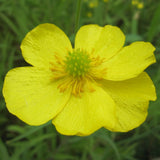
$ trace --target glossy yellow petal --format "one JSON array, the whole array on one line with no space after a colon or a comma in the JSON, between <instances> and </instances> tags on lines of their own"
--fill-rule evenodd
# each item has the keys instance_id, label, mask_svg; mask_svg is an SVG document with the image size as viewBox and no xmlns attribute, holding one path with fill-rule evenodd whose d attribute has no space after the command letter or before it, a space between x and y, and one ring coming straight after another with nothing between
<instances>
[{"instance_id":1,"label":"glossy yellow petal","mask_svg":"<svg viewBox=\"0 0 160 160\"><path fill-rule=\"evenodd\" d=\"M25 122L31 125L40 125L50 120L59 113L66 103L69 98L69 94L65 93L60 93L58 89L57 90L57 86L59 82L54 82L52 79L52 72L44 70L40 70L34 67L19 67L21 68L16 68L8 72L5 78L3 89L3 93L6 103L6 105L9 111L10 112L18 117Z\"/></svg>"},{"instance_id":2,"label":"glossy yellow petal","mask_svg":"<svg viewBox=\"0 0 160 160\"><path fill-rule=\"evenodd\" d=\"M104 64L107 70L107 72L105 76L105 79L112 80L116 80L116 81L128 79L135 77L141 73L150 65L156 62L156 61L155 57L153 53L155 49L153 45L151 43L147 42L135 42L130 45L125 47L114 57Z\"/></svg>"},{"instance_id":3,"label":"glossy yellow petal","mask_svg":"<svg viewBox=\"0 0 160 160\"><path fill-rule=\"evenodd\" d=\"M102 85L106 91L112 97L116 104L116 114L118 121L118 122L113 130L113 131L117 131L126 132L137 127L146 120L147 112L149 101L150 100L156 100L156 94L154 85L147 73L143 72L143 73L138 76L138 77L128 80L116 82L112 81L106 81L108 80L101 81Z\"/></svg>"},{"instance_id":4,"label":"glossy yellow petal","mask_svg":"<svg viewBox=\"0 0 160 160\"><path fill-rule=\"evenodd\" d=\"M106 25L105 27L101 27L97 25L95 25L91 24L93 25L88 25L81 27L76 36L75 43L75 48L78 49L78 48L82 49L88 53L93 54L93 56L100 56L105 58L105 60L107 60L116 54L123 46L125 41L125 37L121 30L117 27L116 26Z\"/></svg>"},{"instance_id":5,"label":"glossy yellow petal","mask_svg":"<svg viewBox=\"0 0 160 160\"><path fill-rule=\"evenodd\" d=\"M82 93L82 97L78 97L72 96L62 111L53 119L53 123L58 131L62 134L67 135L77 135L84 136L88 135L92 133L98 129L104 126L106 126L111 129L114 128L115 122L116 121L115 114L115 105L113 101L109 95L102 89L99 87L94 86L95 90L94 92L86 92Z\"/></svg>"},{"instance_id":6,"label":"glossy yellow petal","mask_svg":"<svg viewBox=\"0 0 160 160\"><path fill-rule=\"evenodd\" d=\"M21 46L22 54L24 58L26 61L34 66L37 66L43 68L49 68L50 66L50 62L53 62L55 58L55 55L60 57L63 58L67 55L68 51L72 51L72 47L70 41L63 31L53 24L49 24L48 23L44 24L41 24L39 25L28 33L22 42Z\"/></svg>"}]
</instances>

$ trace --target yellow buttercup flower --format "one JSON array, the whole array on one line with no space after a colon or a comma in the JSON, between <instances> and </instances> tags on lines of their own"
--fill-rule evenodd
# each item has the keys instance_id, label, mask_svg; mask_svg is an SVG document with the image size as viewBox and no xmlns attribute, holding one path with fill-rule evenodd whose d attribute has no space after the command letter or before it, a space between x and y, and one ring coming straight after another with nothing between
<instances>
[{"instance_id":1,"label":"yellow buttercup flower","mask_svg":"<svg viewBox=\"0 0 160 160\"><path fill-rule=\"evenodd\" d=\"M137 8L139 9L143 9L144 7L144 6L143 2L141 2L137 4Z\"/></svg>"},{"instance_id":2,"label":"yellow buttercup flower","mask_svg":"<svg viewBox=\"0 0 160 160\"><path fill-rule=\"evenodd\" d=\"M89 6L90 8L94 8L98 6L98 1L96 0L89 2Z\"/></svg>"},{"instance_id":3,"label":"yellow buttercup flower","mask_svg":"<svg viewBox=\"0 0 160 160\"><path fill-rule=\"evenodd\" d=\"M121 30L117 27L108 25L102 27L92 24L81 27L76 35L74 48L73 49L71 43L63 31L53 24L41 24L28 33L22 42L21 46L22 54L26 62L33 66L21 67L10 70L6 75L3 88L3 93L9 112L15 115L28 124L37 126L52 120L52 122L60 133L66 135L78 135L83 136L91 134L100 128L103 127L111 131L125 132L137 127L146 120L148 106L150 100L156 100L156 96L154 84L148 75L144 70L151 64L156 62L155 57L153 53L155 49L150 42L135 42L128 46L123 47L125 41L125 37Z\"/></svg>"},{"instance_id":4,"label":"yellow buttercup flower","mask_svg":"<svg viewBox=\"0 0 160 160\"><path fill-rule=\"evenodd\" d=\"M132 5L136 6L138 9L143 9L144 7L144 6L143 2L141 2L138 0L132 0Z\"/></svg>"},{"instance_id":5,"label":"yellow buttercup flower","mask_svg":"<svg viewBox=\"0 0 160 160\"><path fill-rule=\"evenodd\" d=\"M139 2L139 0L132 0L132 5L137 5Z\"/></svg>"}]
</instances>

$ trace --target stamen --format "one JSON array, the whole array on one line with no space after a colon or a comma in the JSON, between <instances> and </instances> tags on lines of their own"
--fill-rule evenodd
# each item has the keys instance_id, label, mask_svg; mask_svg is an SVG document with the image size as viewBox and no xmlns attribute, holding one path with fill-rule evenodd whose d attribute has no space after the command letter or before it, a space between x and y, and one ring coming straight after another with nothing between
<instances>
[{"instance_id":1,"label":"stamen","mask_svg":"<svg viewBox=\"0 0 160 160\"><path fill-rule=\"evenodd\" d=\"M91 68L89 74L89 75L95 79L103 79L104 76L107 72L107 68L103 67L102 64L106 61L105 58L100 58L100 56L96 56L98 57L93 57L91 63L90 62Z\"/></svg>"},{"instance_id":2,"label":"stamen","mask_svg":"<svg viewBox=\"0 0 160 160\"><path fill-rule=\"evenodd\" d=\"M67 74L64 69L64 66L62 65L57 64L52 62L50 62L50 69L53 73L53 77L51 79L57 80L62 78L66 76Z\"/></svg>"},{"instance_id":3,"label":"stamen","mask_svg":"<svg viewBox=\"0 0 160 160\"><path fill-rule=\"evenodd\" d=\"M53 80L61 80L61 82L58 86L59 91L61 92L65 92L66 90L70 90L73 95L77 97L81 97L81 93L85 91L94 92L95 90L93 86L93 84L97 84L98 86L97 80L102 79L107 70L108 69L104 68L102 64L105 62L105 58L101 58L100 56L94 57L93 58L93 53L90 54L90 57L85 51L77 49L79 50L74 50L72 53L68 51L68 57L67 55L66 60L63 60L58 54L54 55L56 61L50 63L50 69L53 73L52 81Z\"/></svg>"}]
</instances>

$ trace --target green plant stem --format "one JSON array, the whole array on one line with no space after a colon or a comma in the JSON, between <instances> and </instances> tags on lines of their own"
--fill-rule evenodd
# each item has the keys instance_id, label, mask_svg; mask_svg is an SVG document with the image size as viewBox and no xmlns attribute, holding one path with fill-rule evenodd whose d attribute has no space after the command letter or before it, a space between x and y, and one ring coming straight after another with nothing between
<instances>
[{"instance_id":1,"label":"green plant stem","mask_svg":"<svg viewBox=\"0 0 160 160\"><path fill-rule=\"evenodd\" d=\"M77 0L76 8L76 12L75 23L75 33L76 33L79 27L80 14L81 12L82 0Z\"/></svg>"},{"instance_id":2,"label":"green plant stem","mask_svg":"<svg viewBox=\"0 0 160 160\"><path fill-rule=\"evenodd\" d=\"M138 11L136 11L133 17L132 22L132 34L138 34L138 23L140 12Z\"/></svg>"}]
</instances>

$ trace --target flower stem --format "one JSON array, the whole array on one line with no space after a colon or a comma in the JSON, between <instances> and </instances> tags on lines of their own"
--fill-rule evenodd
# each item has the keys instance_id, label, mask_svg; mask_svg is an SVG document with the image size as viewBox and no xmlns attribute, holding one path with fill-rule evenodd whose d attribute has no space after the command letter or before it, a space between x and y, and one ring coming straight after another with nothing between
<instances>
[{"instance_id":1,"label":"flower stem","mask_svg":"<svg viewBox=\"0 0 160 160\"><path fill-rule=\"evenodd\" d=\"M76 33L79 27L80 13L81 12L82 0L77 0L76 8L76 12L75 23L75 33Z\"/></svg>"}]
</instances>

